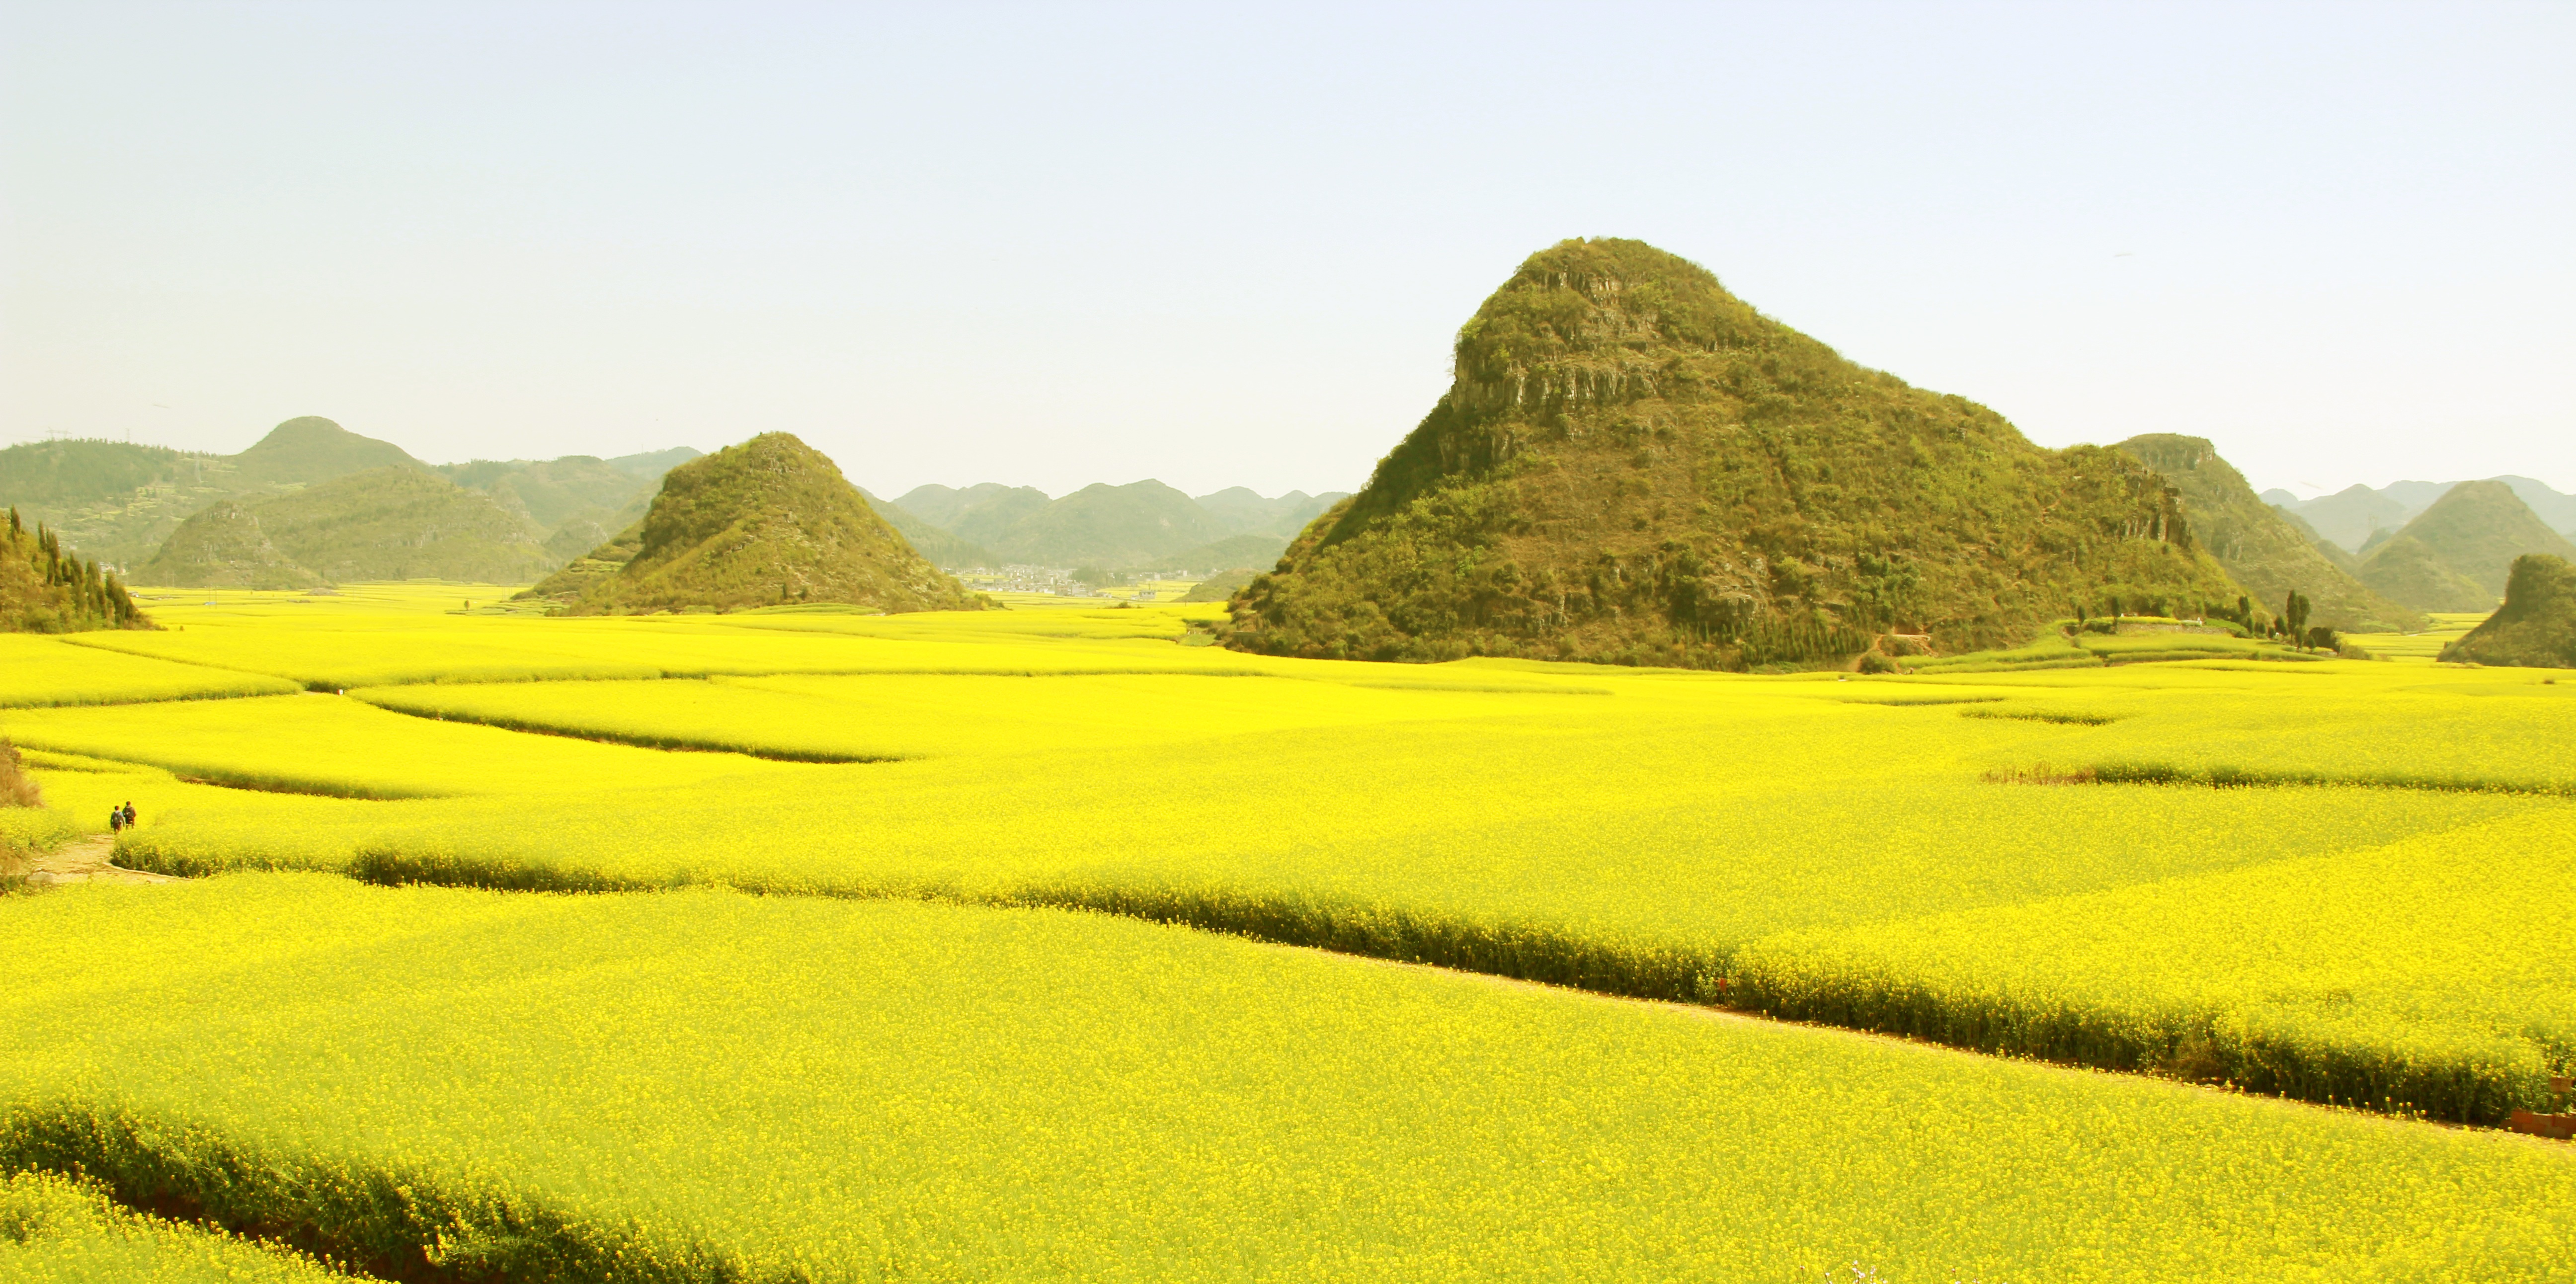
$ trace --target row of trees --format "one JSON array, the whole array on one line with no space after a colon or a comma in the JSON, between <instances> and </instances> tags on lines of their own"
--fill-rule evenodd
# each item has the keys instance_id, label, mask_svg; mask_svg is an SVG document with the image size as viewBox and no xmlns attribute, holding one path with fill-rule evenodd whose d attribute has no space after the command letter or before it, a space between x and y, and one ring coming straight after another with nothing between
<instances>
[{"instance_id":1,"label":"row of trees","mask_svg":"<svg viewBox=\"0 0 2576 1284\"><path fill-rule=\"evenodd\" d=\"M2300 648L2332 651L2340 648L2341 640L2337 632L2324 626L2311 626L2312 601L2296 589L2288 591L2279 614L2268 614L2257 608L2249 597L2240 595L2233 604L2211 603L2201 606L2202 618L2227 620L2239 626L2251 636L2272 638ZM2124 613L2132 610L2139 614L2163 615L2164 602L2160 599L2124 603L2119 595L2108 598L2108 621L2115 626ZM2077 624L2085 624L2091 617L2083 603L2072 603Z\"/></svg>"},{"instance_id":2,"label":"row of trees","mask_svg":"<svg viewBox=\"0 0 2576 1284\"><path fill-rule=\"evenodd\" d=\"M2253 636L2268 637L2305 649L2339 650L2341 638L2333 629L2321 625L2310 626L2313 602L2301 592L2293 588L2286 595L2282 610L2276 615L2268 615L2256 609L2249 598L2240 595L2231 612L2212 611L2213 615L2232 620Z\"/></svg>"}]
</instances>

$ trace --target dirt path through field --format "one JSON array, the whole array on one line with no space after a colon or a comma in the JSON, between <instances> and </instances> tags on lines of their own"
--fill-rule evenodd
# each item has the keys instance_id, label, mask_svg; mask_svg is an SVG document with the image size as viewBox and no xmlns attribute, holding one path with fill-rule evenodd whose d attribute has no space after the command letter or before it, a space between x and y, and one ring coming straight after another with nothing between
<instances>
[{"instance_id":1,"label":"dirt path through field","mask_svg":"<svg viewBox=\"0 0 2576 1284\"><path fill-rule=\"evenodd\" d=\"M167 876L120 868L112 864L113 839L104 835L87 837L34 857L28 879L30 885L43 886L82 882L162 883L181 881Z\"/></svg>"}]
</instances>

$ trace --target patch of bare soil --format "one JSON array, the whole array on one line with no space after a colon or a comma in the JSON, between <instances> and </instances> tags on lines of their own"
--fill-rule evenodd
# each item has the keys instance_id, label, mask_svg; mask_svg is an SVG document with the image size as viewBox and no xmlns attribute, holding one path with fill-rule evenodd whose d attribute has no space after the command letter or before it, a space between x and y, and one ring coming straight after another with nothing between
<instances>
[{"instance_id":1,"label":"patch of bare soil","mask_svg":"<svg viewBox=\"0 0 2576 1284\"><path fill-rule=\"evenodd\" d=\"M107 835L87 837L33 857L27 881L30 886L38 887L85 882L160 883L181 881L167 876L120 868L112 864L113 840Z\"/></svg>"}]
</instances>

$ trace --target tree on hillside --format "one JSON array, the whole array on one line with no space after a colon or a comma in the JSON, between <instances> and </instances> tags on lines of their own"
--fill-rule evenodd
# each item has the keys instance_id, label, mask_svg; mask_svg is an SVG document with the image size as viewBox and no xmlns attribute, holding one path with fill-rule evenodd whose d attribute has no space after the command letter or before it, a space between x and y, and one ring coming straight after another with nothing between
<instances>
[{"instance_id":1,"label":"tree on hillside","mask_svg":"<svg viewBox=\"0 0 2576 1284\"><path fill-rule=\"evenodd\" d=\"M0 538L0 631L62 632L106 628L152 628L117 575L104 571L97 561L80 559L65 551L58 535L40 523L31 537L17 508L11 507L6 535Z\"/></svg>"}]
</instances>

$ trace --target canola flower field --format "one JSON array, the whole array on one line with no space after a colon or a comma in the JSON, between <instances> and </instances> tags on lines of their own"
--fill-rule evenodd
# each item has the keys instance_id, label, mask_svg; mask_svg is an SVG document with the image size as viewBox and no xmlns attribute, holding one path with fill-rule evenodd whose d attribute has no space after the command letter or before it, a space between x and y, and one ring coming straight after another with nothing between
<instances>
[{"instance_id":1,"label":"canola flower field","mask_svg":"<svg viewBox=\"0 0 2576 1284\"><path fill-rule=\"evenodd\" d=\"M499 591L392 585L323 598L228 592L160 612L170 631L27 640L39 663L0 671L0 716L53 805L16 842L54 843L131 799L146 820L116 844L123 866L209 879L180 886L73 889L0 901L10 958L117 957L118 968L28 993L0 1038L0 1167L87 1172L136 1203L175 1197L228 1225L287 1227L340 1259L504 1264L509 1279L1242 1278L1800 1278L1859 1261L1893 1279L2160 1279L2256 1272L2272 1278L2548 1278L2576 1241L2569 1147L2489 1130L2576 1066L2576 919L2552 901L2576 853L2576 691L2546 672L2324 659L2203 635L2092 636L2081 663L1926 665L1918 676L1765 678L1517 662L1398 666L1252 658L1193 643L1213 608L1064 606L896 618L823 611L556 621L460 607ZM1717 1008L2133 1074L2096 1075L1709 1012ZM1512 987L1457 971L1544 982L1596 996Z\"/></svg>"},{"instance_id":2,"label":"canola flower field","mask_svg":"<svg viewBox=\"0 0 2576 1284\"><path fill-rule=\"evenodd\" d=\"M187 1224L136 1214L116 1205L105 1191L39 1169L0 1176L0 1278L23 1284L88 1284L92 1281L119 1281L125 1284L329 1284L349 1278L304 1255Z\"/></svg>"},{"instance_id":3,"label":"canola flower field","mask_svg":"<svg viewBox=\"0 0 2576 1284\"><path fill-rule=\"evenodd\" d=\"M18 1102L0 1133L0 1157L84 1170L125 1189L177 1184L231 1223L330 1226L332 1249L397 1269L425 1242L461 1278L820 1279L1789 1279L1857 1259L1893 1279L2215 1278L2259 1260L2268 1279L2547 1278L2576 1200L2576 1166L2527 1138L2413 1126L2125 1076L2083 1075L1822 1030L1731 1020L1085 914L688 891L659 896L541 897L444 888L377 889L315 875L243 875L183 888L108 888L45 898L0 920L0 947L49 974L72 972L85 948L113 950L123 973L7 997L0 1093Z\"/></svg>"}]
</instances>

